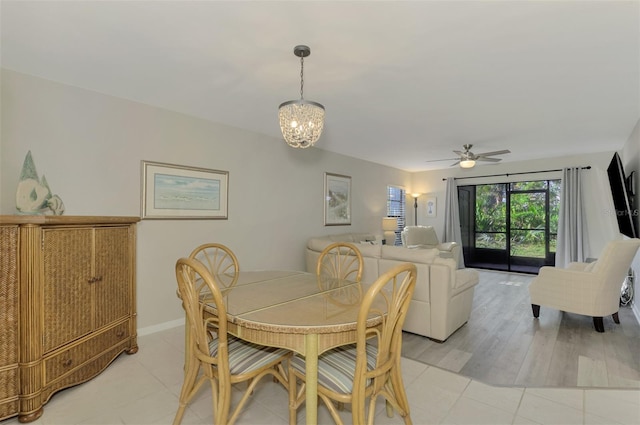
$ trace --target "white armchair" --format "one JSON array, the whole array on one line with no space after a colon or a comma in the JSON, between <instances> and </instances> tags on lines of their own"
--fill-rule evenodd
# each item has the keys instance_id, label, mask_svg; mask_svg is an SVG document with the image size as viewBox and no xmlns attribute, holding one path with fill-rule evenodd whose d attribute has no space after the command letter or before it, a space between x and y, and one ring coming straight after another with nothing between
<instances>
[{"instance_id":1,"label":"white armchair","mask_svg":"<svg viewBox=\"0 0 640 425\"><path fill-rule=\"evenodd\" d=\"M404 247L413 248L437 248L440 252L440 257L447 258L453 258L458 265L458 268L462 268L464 264L461 264L460 257L461 248L459 244L455 242L448 242L440 243L434 228L431 226L406 226L401 233L401 239Z\"/></svg>"},{"instance_id":2,"label":"white armchair","mask_svg":"<svg viewBox=\"0 0 640 425\"><path fill-rule=\"evenodd\" d=\"M542 267L538 275L529 286L529 290L533 313L534 317L538 319L541 305L567 312L592 316L595 328L599 332L604 332L603 317L611 314L615 323L619 323L618 311L622 285L632 262L640 245L640 239L628 239L609 242L605 247L597 261L590 263L570 263L567 268Z\"/></svg>"}]
</instances>

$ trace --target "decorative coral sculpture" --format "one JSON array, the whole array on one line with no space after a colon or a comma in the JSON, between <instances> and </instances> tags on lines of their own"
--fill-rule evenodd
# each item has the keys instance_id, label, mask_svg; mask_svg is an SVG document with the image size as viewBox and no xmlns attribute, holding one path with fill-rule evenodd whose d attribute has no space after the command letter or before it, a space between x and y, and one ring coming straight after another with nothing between
<instances>
[{"instance_id":1,"label":"decorative coral sculpture","mask_svg":"<svg viewBox=\"0 0 640 425\"><path fill-rule=\"evenodd\" d=\"M38 176L34 162L30 150L25 157L16 194L16 207L19 212L25 214L45 214L62 215L65 209L64 205L60 197L52 194L44 175L41 180Z\"/></svg>"}]
</instances>

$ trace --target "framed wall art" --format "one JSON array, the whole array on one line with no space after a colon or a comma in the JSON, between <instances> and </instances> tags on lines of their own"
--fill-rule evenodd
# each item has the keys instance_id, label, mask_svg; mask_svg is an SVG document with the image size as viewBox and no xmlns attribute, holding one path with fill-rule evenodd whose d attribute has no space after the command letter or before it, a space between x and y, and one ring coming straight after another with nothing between
<instances>
[{"instance_id":1,"label":"framed wall art","mask_svg":"<svg viewBox=\"0 0 640 425\"><path fill-rule=\"evenodd\" d=\"M228 219L228 187L229 173L224 171L147 161L142 161L141 168L141 219Z\"/></svg>"},{"instance_id":2,"label":"framed wall art","mask_svg":"<svg viewBox=\"0 0 640 425\"><path fill-rule=\"evenodd\" d=\"M437 198L435 197L427 197L426 200L426 216L429 218L435 218L437 214Z\"/></svg>"},{"instance_id":3,"label":"framed wall art","mask_svg":"<svg viewBox=\"0 0 640 425\"><path fill-rule=\"evenodd\" d=\"M341 225L351 225L351 177L347 176L329 173L325 173L324 184L324 226Z\"/></svg>"}]
</instances>

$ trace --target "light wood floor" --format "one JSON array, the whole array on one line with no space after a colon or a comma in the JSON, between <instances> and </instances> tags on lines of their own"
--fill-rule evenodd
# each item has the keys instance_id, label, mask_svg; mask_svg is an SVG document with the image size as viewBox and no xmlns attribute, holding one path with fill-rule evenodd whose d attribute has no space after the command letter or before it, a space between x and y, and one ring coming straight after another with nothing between
<instances>
[{"instance_id":1,"label":"light wood floor","mask_svg":"<svg viewBox=\"0 0 640 425\"><path fill-rule=\"evenodd\" d=\"M539 319L533 319L527 288L534 276L500 272L480 271L480 282L476 287L470 321L441 344L420 336L404 332L403 340L403 356L431 365L437 366L492 385L538 387L587 387L640 388L640 326L630 308L621 308L619 314L621 323L617 326L610 316L604 319L605 333L596 333L591 317L565 313L542 306Z\"/></svg>"}]
</instances>

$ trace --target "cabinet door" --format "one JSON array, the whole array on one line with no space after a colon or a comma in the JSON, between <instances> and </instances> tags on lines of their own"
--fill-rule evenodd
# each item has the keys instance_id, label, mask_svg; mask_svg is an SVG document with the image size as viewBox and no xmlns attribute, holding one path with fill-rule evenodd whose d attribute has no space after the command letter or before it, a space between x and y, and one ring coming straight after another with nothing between
<instances>
[{"instance_id":1,"label":"cabinet door","mask_svg":"<svg viewBox=\"0 0 640 425\"><path fill-rule=\"evenodd\" d=\"M18 239L19 231L17 226L0 226L0 418L5 418L17 412L18 407L16 399L19 393L18 378L18 324L19 318L18 297Z\"/></svg>"},{"instance_id":2,"label":"cabinet door","mask_svg":"<svg viewBox=\"0 0 640 425\"><path fill-rule=\"evenodd\" d=\"M18 363L18 351L17 347L18 331L18 274L17 270L18 244L18 226L0 226L0 369L4 366L6 366Z\"/></svg>"},{"instance_id":3,"label":"cabinet door","mask_svg":"<svg viewBox=\"0 0 640 425\"><path fill-rule=\"evenodd\" d=\"M42 276L43 282L43 334L44 338L43 345L44 353L89 333L93 330L92 301L93 275L92 271L93 229L89 228L52 228L43 230L43 271Z\"/></svg>"},{"instance_id":4,"label":"cabinet door","mask_svg":"<svg viewBox=\"0 0 640 425\"><path fill-rule=\"evenodd\" d=\"M132 252L129 233L129 226L125 227L113 227L95 228L95 274L96 278L95 289L95 300L96 328L102 327L131 314L132 290Z\"/></svg>"}]
</instances>

